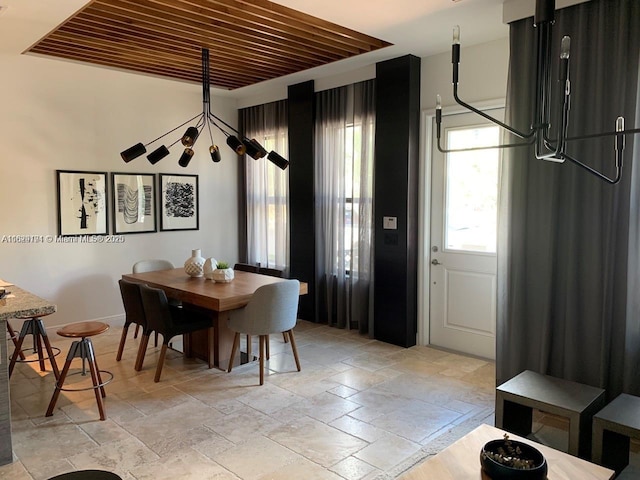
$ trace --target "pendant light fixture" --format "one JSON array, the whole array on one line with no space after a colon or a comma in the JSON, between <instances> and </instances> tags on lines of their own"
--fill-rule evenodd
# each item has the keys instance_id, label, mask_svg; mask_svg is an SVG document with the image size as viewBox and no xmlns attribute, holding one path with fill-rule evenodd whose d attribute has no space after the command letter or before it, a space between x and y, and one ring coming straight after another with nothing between
<instances>
[{"instance_id":1,"label":"pendant light fixture","mask_svg":"<svg viewBox=\"0 0 640 480\"><path fill-rule=\"evenodd\" d=\"M151 164L155 164L167 156L173 146L180 142L185 148L179 159L178 164L183 167L187 167L194 154L193 147L204 129L208 131L211 142L209 150L212 161L216 163L222 161L219 147L214 143L211 129L212 125L220 130L226 137L226 143L238 156L247 155L257 160L266 156L268 160L283 170L288 167L289 162L274 151L267 153L266 149L255 139L249 139L240 134L236 129L211 112L210 99L209 49L202 48L202 78L203 108L202 112L193 117L158 137L145 144L138 143L120 153L122 158L127 163L147 153L147 147L157 142L172 133L190 124L182 136L168 146L161 145L146 156Z\"/></svg>"},{"instance_id":2,"label":"pendant light fixture","mask_svg":"<svg viewBox=\"0 0 640 480\"><path fill-rule=\"evenodd\" d=\"M625 130L625 119L621 115L613 123L614 131L570 137L567 136L571 88L569 77L570 37L565 35L562 39L559 60L559 82L564 94L559 96L560 106L560 114L555 124L555 140L551 136L551 59L552 29L555 11L555 0L536 0L534 22L537 38L537 66L534 117L529 131L523 132L496 119L463 101L458 97L458 89L460 54L460 31L458 26L454 27L452 51L453 77L453 97L458 104L499 126L522 140L522 142L490 146L458 149L446 149L441 146L441 134L442 108L440 94L436 97L436 125L437 147L443 153L459 152L500 148L508 148L534 145L536 159L558 162L570 161L593 175L610 184L617 184L622 177L623 157L625 135L640 133L639 128ZM611 177L576 159L566 152L567 143L572 141L615 136L615 158L614 163L615 175Z\"/></svg>"}]
</instances>

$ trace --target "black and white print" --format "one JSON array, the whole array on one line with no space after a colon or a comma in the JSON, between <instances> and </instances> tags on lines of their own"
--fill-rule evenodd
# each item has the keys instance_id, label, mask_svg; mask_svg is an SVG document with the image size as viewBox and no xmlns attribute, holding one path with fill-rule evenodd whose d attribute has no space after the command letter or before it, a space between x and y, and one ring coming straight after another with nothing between
<instances>
[{"instance_id":1,"label":"black and white print","mask_svg":"<svg viewBox=\"0 0 640 480\"><path fill-rule=\"evenodd\" d=\"M155 189L155 174L112 173L113 197L114 202L113 209L114 234L157 232Z\"/></svg>"},{"instance_id":2,"label":"black and white print","mask_svg":"<svg viewBox=\"0 0 640 480\"><path fill-rule=\"evenodd\" d=\"M199 229L199 221L198 208L199 204L198 193L198 175L182 175L176 174L172 175L160 174L161 210L161 230L195 230Z\"/></svg>"},{"instance_id":3,"label":"black and white print","mask_svg":"<svg viewBox=\"0 0 640 480\"><path fill-rule=\"evenodd\" d=\"M58 218L58 235L108 235L107 180L107 172L90 172L57 170Z\"/></svg>"}]
</instances>

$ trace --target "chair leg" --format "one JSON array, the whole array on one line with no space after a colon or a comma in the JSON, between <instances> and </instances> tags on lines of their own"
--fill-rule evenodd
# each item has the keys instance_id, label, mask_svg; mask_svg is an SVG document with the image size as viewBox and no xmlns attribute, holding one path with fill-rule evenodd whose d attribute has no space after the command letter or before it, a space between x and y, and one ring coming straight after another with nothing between
<instances>
[{"instance_id":1,"label":"chair leg","mask_svg":"<svg viewBox=\"0 0 640 480\"><path fill-rule=\"evenodd\" d=\"M17 334L8 321L6 323L9 334L14 345L14 349L17 346L18 342L17 338L18 336ZM25 360L26 358L22 350L21 351L20 349L19 354L21 360Z\"/></svg>"},{"instance_id":2,"label":"chair leg","mask_svg":"<svg viewBox=\"0 0 640 480\"><path fill-rule=\"evenodd\" d=\"M248 361L251 361L252 353L252 348L251 335L247 334L246 337L247 351L247 355Z\"/></svg>"},{"instance_id":3,"label":"chair leg","mask_svg":"<svg viewBox=\"0 0 640 480\"><path fill-rule=\"evenodd\" d=\"M162 371L166 353L168 347L167 343L163 342L163 343L157 365L154 380L154 382L158 383L160 379Z\"/></svg>"},{"instance_id":4,"label":"chair leg","mask_svg":"<svg viewBox=\"0 0 640 480\"><path fill-rule=\"evenodd\" d=\"M129 324L125 324L125 325L122 332L118 350L116 357L116 361L121 361L122 355L126 340L127 334L128 334ZM139 325L136 325L136 330L135 334L137 335L137 332Z\"/></svg>"},{"instance_id":5,"label":"chair leg","mask_svg":"<svg viewBox=\"0 0 640 480\"><path fill-rule=\"evenodd\" d=\"M134 333L134 337L132 338L137 339L138 333L139 333L139 329L140 325L138 324L137 323L135 329Z\"/></svg>"},{"instance_id":6,"label":"chair leg","mask_svg":"<svg viewBox=\"0 0 640 480\"><path fill-rule=\"evenodd\" d=\"M288 333L292 349L298 372L299 371L301 371L301 368L299 359L297 349L293 332L293 330L289 330Z\"/></svg>"},{"instance_id":7,"label":"chair leg","mask_svg":"<svg viewBox=\"0 0 640 480\"><path fill-rule=\"evenodd\" d=\"M264 385L264 364L265 344L266 336L264 335L260 335L259 338L260 357L259 357L260 379L260 385Z\"/></svg>"},{"instance_id":8,"label":"chair leg","mask_svg":"<svg viewBox=\"0 0 640 480\"><path fill-rule=\"evenodd\" d=\"M270 358L270 339L269 335L266 335L265 341L266 359L269 360Z\"/></svg>"},{"instance_id":9,"label":"chair leg","mask_svg":"<svg viewBox=\"0 0 640 480\"><path fill-rule=\"evenodd\" d=\"M154 343L154 347L157 347L158 345L158 332L155 332Z\"/></svg>"},{"instance_id":10,"label":"chair leg","mask_svg":"<svg viewBox=\"0 0 640 480\"><path fill-rule=\"evenodd\" d=\"M230 359L229 360L228 369L227 371L228 373L232 371L233 363L236 353L239 347L240 337L240 333L236 331L234 338Z\"/></svg>"},{"instance_id":11,"label":"chair leg","mask_svg":"<svg viewBox=\"0 0 640 480\"><path fill-rule=\"evenodd\" d=\"M287 332L282 332L284 343L288 343L288 341Z\"/></svg>"},{"instance_id":12,"label":"chair leg","mask_svg":"<svg viewBox=\"0 0 640 480\"><path fill-rule=\"evenodd\" d=\"M136 371L140 371L142 368L145 356L149 338L149 334L143 333L138 351L136 362L134 368Z\"/></svg>"}]
</instances>

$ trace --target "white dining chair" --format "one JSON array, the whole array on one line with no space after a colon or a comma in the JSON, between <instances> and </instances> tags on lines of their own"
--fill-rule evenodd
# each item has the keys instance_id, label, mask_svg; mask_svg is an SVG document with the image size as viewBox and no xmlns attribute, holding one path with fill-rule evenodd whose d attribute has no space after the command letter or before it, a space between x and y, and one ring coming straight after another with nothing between
<instances>
[{"instance_id":1,"label":"white dining chair","mask_svg":"<svg viewBox=\"0 0 640 480\"><path fill-rule=\"evenodd\" d=\"M239 347L240 334L259 335L259 353L260 385L264 385L264 371L265 349L267 350L266 358L269 358L267 341L269 334L282 333L288 336L298 371L301 369L293 331L297 321L297 315L300 285L299 280L286 280L263 286L257 289L247 305L243 308L231 311L228 323L229 328L235 332L235 336L228 368L228 372L232 372L233 360Z\"/></svg>"}]
</instances>

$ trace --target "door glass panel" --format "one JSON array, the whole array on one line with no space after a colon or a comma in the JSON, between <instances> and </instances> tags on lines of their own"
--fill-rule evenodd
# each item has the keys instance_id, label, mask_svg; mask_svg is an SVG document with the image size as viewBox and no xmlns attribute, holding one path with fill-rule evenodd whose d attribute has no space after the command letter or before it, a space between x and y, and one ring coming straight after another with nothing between
<instances>
[{"instance_id":1,"label":"door glass panel","mask_svg":"<svg viewBox=\"0 0 640 480\"><path fill-rule=\"evenodd\" d=\"M446 158L445 229L445 245L447 249L478 252L496 253L497 217L498 173L499 149L492 149L467 152L449 153ZM447 145L449 149L455 149L495 145L499 143L499 127L491 126L487 127L471 127L447 130Z\"/></svg>"}]
</instances>

